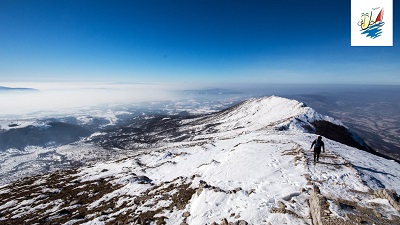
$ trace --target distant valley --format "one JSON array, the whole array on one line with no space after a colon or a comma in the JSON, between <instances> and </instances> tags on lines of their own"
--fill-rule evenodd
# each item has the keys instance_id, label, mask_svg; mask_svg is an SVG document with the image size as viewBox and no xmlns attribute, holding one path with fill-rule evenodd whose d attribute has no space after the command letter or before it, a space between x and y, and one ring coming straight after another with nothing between
<instances>
[{"instance_id":1,"label":"distant valley","mask_svg":"<svg viewBox=\"0 0 400 225\"><path fill-rule=\"evenodd\" d=\"M354 93L345 93L331 94L323 93L312 95L299 95L293 97L296 99L305 102L311 107L324 114L329 115L342 121L361 136L369 145L377 151L396 159L400 161L400 91L394 90L388 93L383 91L379 93L374 92Z\"/></svg>"}]
</instances>

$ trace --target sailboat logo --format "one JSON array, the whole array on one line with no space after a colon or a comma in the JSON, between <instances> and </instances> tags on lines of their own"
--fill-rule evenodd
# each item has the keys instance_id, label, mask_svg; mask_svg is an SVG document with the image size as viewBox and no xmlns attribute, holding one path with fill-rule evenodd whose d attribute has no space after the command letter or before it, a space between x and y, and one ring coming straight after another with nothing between
<instances>
[{"instance_id":1,"label":"sailboat logo","mask_svg":"<svg viewBox=\"0 0 400 225\"><path fill-rule=\"evenodd\" d=\"M365 12L361 13L361 19L357 24L361 29L361 34L365 35L373 39L377 38L382 35L382 27L383 27L385 23L383 21L384 9L379 7L375 8L371 8L373 9L369 12Z\"/></svg>"},{"instance_id":2,"label":"sailboat logo","mask_svg":"<svg viewBox=\"0 0 400 225\"><path fill-rule=\"evenodd\" d=\"M393 46L393 0L351 0L351 18L350 22L351 36L351 46Z\"/></svg>"}]
</instances>

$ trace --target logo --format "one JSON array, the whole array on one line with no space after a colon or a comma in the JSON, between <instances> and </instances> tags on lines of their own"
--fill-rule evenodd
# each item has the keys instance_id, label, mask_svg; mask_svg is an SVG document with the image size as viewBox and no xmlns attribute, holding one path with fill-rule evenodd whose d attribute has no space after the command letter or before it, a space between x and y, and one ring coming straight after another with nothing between
<instances>
[{"instance_id":1,"label":"logo","mask_svg":"<svg viewBox=\"0 0 400 225\"><path fill-rule=\"evenodd\" d=\"M352 0L351 11L351 46L393 46L393 4L392 0Z\"/></svg>"},{"instance_id":2,"label":"logo","mask_svg":"<svg viewBox=\"0 0 400 225\"><path fill-rule=\"evenodd\" d=\"M378 7L376 8L371 9L371 12L361 13L361 20L356 24L361 27L361 34L366 34L366 36L371 38L374 39L382 35L382 28L385 23L383 21L383 13L384 11ZM379 13L376 17L372 15L374 14L373 11L377 11L377 9L380 9ZM374 20L372 19L375 18Z\"/></svg>"}]
</instances>

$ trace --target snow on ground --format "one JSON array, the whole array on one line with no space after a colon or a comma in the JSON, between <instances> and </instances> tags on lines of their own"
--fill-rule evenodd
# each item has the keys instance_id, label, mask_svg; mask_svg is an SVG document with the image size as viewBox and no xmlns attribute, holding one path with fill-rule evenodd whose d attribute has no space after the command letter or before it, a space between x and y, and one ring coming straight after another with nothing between
<instances>
[{"instance_id":1,"label":"snow on ground","mask_svg":"<svg viewBox=\"0 0 400 225\"><path fill-rule=\"evenodd\" d=\"M2 174L10 171L14 169L16 166L21 165L33 159L39 158L41 154L47 152L52 151L52 149L46 149L39 147L29 147L24 151L23 151L15 149L8 149L8 150L4 152L0 152L0 173Z\"/></svg>"},{"instance_id":2,"label":"snow on ground","mask_svg":"<svg viewBox=\"0 0 400 225\"><path fill-rule=\"evenodd\" d=\"M307 121L324 118L298 102L272 97L259 100L252 100L245 104L240 105L233 110L215 114L205 118L190 120L182 124L198 123L193 127L181 128L185 130L198 129L198 135L184 142L166 143L161 147L136 151L132 156L115 161L99 163L93 166L80 169L67 175L57 174L49 175L46 179L54 189L59 184L62 197L76 192L72 197L79 199L79 205L68 197L63 200L69 202L66 206L56 201L47 207L60 210L47 213L50 217L64 224L76 224L139 223L147 221L153 224L163 221L167 224L186 224L195 225L217 223L224 219L230 222L243 220L250 224L311 224L309 199L314 186L319 187L321 194L327 199L332 216L345 219L347 215L355 215L352 208L359 210L358 205L380 213L378 219L388 221L399 221L400 214L386 201L369 194L373 189L384 188L400 191L400 164L381 158L325 138L326 153L322 153L319 163L313 164L313 154L310 148L311 142L318 136L304 132L301 122L295 124L296 118L307 118ZM5 220L7 215L16 216L9 208L15 209L22 204L6 198L10 205L2 206L5 212L0 220ZM17 192L18 188L11 185L0 187L0 193L10 190ZM208 124L217 124L213 130L201 129ZM289 124L288 130L276 129ZM17 215L24 216L24 211Z\"/></svg>"},{"instance_id":3,"label":"snow on ground","mask_svg":"<svg viewBox=\"0 0 400 225\"><path fill-rule=\"evenodd\" d=\"M125 169L138 176L146 176L156 185L182 177L195 177L192 182L191 187L196 188L203 182L216 189L205 189L198 195L194 195L186 209L192 216L188 218L188 224L209 224L214 221L218 221L224 218L228 218L233 214L253 224L261 224L269 221L293 224L308 224L309 220L301 220L294 216L290 218L286 215L276 215L268 211L280 201L288 202L288 208L299 214L300 217L306 217L309 213L306 202L307 194L304 190L308 183L304 176L307 172L303 164L296 164L293 155L287 154L297 147L296 143L286 140L285 136L270 136L257 132L228 140L221 140L202 145L191 143L192 146L176 147L172 146L159 149L145 150L132 159L128 159L122 162L114 163L103 163L91 168L87 168L80 173L81 181L94 180L109 177L118 177ZM105 197L109 199L122 194L133 196L140 195L143 190L140 185L135 185L127 181L129 177L123 176L113 181L119 184L128 186ZM175 213L165 212L160 214L168 217L169 224L173 224L180 219L182 213ZM295 197L298 201L290 202Z\"/></svg>"},{"instance_id":4,"label":"snow on ground","mask_svg":"<svg viewBox=\"0 0 400 225\"><path fill-rule=\"evenodd\" d=\"M316 135L307 135L297 132L274 132L270 130L253 132L228 139L216 140L203 144L199 142L186 143L181 146L174 144L159 149L145 150L132 159L117 163L102 164L97 167L84 170L82 179L97 179L115 174L121 174L122 170L129 168L131 172L139 176L146 176L156 185L169 181L181 176L188 177L195 176L192 183L193 188L198 187L203 181L213 189L205 189L199 194L193 196L185 210L173 214L165 212L158 215L168 217L168 224L175 224L180 218L183 211L189 211L191 216L187 220L188 224L206 224L236 215L252 224L261 224L270 222L272 224L307 224L311 222L307 218L309 211L307 204L310 186L307 176L313 181L319 184L322 193L334 198L353 200L358 196L352 191L366 192L371 188L376 188L360 175L360 170L366 170L357 165L368 166L374 168L378 166L383 171L394 171L390 174L367 170L380 180L386 187L399 187L399 165L392 162L330 140L326 140L326 152L321 155L320 163L313 165L312 160L313 154L309 149L311 142L315 139ZM294 212L297 216L273 213L270 209L277 206L282 201L287 210ZM124 193L134 196L140 195L143 190L130 183ZM109 169L105 174L94 176L95 170L99 171L104 169ZM126 176L115 182L122 184L126 184ZM364 203L375 200L367 199ZM363 165L359 163L367 159ZM366 157L360 157L360 153Z\"/></svg>"},{"instance_id":5,"label":"snow on ground","mask_svg":"<svg viewBox=\"0 0 400 225\"><path fill-rule=\"evenodd\" d=\"M73 168L78 166L89 165L100 161L119 158L128 156L131 153L128 151L108 150L95 146L95 145L78 142L73 144L56 147L45 147L47 148L32 146L27 146L24 150L10 149L0 153L0 185L14 181L20 178L27 177L39 174L47 173L55 170Z\"/></svg>"},{"instance_id":6,"label":"snow on ground","mask_svg":"<svg viewBox=\"0 0 400 225\"><path fill-rule=\"evenodd\" d=\"M158 149L145 150L139 153L135 157L119 162L112 162L99 164L95 167L84 169L80 174L82 181L94 180L109 177L115 177L113 182L125 186L96 203L122 195L135 196L141 195L150 187L139 184L129 176L123 175L126 171L137 176L147 177L155 185L160 185L180 177L193 177L191 187L196 188L203 185L203 190L193 195L185 209L172 213L166 210L157 215L167 217L167 224L178 224L181 220L182 213L189 212L187 224L209 224L227 217L229 222L241 219L253 224L310 224L308 202L311 186L310 181L317 183L323 194L334 199L343 199L351 201L357 201L365 206L372 201L379 203L379 199L365 199L360 201L356 192L367 192L372 186L360 176L359 164L362 159L359 154L363 153L371 167L379 166L382 171L394 171L390 174L384 173L375 174L380 181L387 187L399 187L400 166L375 156L330 140L326 140L327 151L321 155L320 162L314 165L309 147L315 135L307 135L297 132L283 132L258 131L241 135L231 139L215 140L208 143L194 142L181 145L172 144ZM293 213L276 213L270 210L275 208L284 203L286 210ZM140 211L154 210L161 205L154 205L153 207L141 208ZM341 214L339 210L332 209L337 215ZM399 216L399 212L391 211L392 214ZM232 218L234 214L238 219Z\"/></svg>"},{"instance_id":7,"label":"snow on ground","mask_svg":"<svg viewBox=\"0 0 400 225\"><path fill-rule=\"evenodd\" d=\"M109 121L109 123L101 126L104 127L114 125L119 121L119 120L118 116L123 115L132 115L132 113L127 111L123 111L117 110L117 111L109 109L110 110L93 110L90 112L90 116L86 116L88 115L78 117L77 119L83 124L90 122L92 119L91 117L103 118Z\"/></svg>"}]
</instances>

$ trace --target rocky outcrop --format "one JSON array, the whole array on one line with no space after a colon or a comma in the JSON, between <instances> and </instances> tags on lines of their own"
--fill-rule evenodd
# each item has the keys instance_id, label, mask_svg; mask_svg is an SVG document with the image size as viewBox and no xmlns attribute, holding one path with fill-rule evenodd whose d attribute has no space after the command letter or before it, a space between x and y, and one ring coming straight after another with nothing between
<instances>
[{"instance_id":1,"label":"rocky outcrop","mask_svg":"<svg viewBox=\"0 0 400 225\"><path fill-rule=\"evenodd\" d=\"M326 199L323 195L322 196L318 187L314 185L314 186L309 199L310 211L311 216L313 224L316 225L323 225L323 218L328 216L330 215L329 206Z\"/></svg>"},{"instance_id":2,"label":"rocky outcrop","mask_svg":"<svg viewBox=\"0 0 400 225\"><path fill-rule=\"evenodd\" d=\"M374 190L374 195L378 198L380 198L387 199L392 206L397 210L400 211L400 206L399 197L396 192L385 189L377 189L379 190Z\"/></svg>"}]
</instances>

